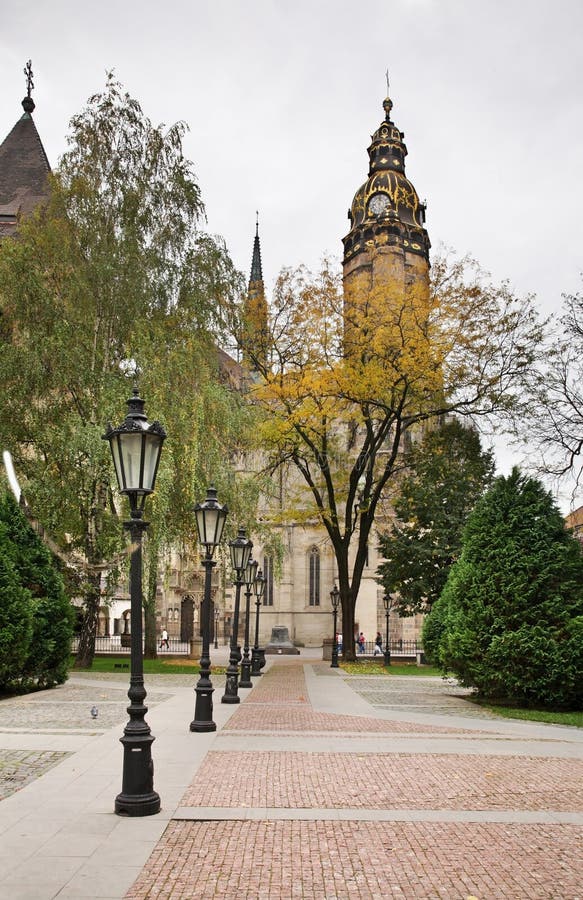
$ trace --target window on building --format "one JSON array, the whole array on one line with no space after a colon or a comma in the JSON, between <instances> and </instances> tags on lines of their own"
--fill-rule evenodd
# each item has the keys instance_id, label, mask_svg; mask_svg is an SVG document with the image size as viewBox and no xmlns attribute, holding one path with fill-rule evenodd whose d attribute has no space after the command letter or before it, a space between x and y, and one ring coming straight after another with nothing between
<instances>
[{"instance_id":1,"label":"window on building","mask_svg":"<svg viewBox=\"0 0 583 900\"><path fill-rule=\"evenodd\" d=\"M309 554L309 606L320 606L320 554L318 548L313 547Z\"/></svg>"},{"instance_id":2,"label":"window on building","mask_svg":"<svg viewBox=\"0 0 583 900\"><path fill-rule=\"evenodd\" d=\"M263 561L263 576L265 580L265 585L263 599L263 606L273 606L273 556L264 556Z\"/></svg>"}]
</instances>

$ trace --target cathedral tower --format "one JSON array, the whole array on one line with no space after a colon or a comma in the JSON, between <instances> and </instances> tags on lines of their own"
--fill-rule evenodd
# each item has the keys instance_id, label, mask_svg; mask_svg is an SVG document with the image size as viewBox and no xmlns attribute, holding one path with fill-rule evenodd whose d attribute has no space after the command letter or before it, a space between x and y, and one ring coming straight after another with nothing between
<instances>
[{"instance_id":1,"label":"cathedral tower","mask_svg":"<svg viewBox=\"0 0 583 900\"><path fill-rule=\"evenodd\" d=\"M375 288L386 288L402 294L415 285L417 290L429 294L429 254L430 242L425 226L425 206L419 199L414 187L405 175L405 160L407 149L404 143L404 135L391 120L392 101L388 96L383 103L385 118L372 136L372 142L368 149L369 161L368 180L357 190L348 214L351 225L348 235L343 239L344 249L343 270L345 303L349 304L351 298Z\"/></svg>"}]
</instances>

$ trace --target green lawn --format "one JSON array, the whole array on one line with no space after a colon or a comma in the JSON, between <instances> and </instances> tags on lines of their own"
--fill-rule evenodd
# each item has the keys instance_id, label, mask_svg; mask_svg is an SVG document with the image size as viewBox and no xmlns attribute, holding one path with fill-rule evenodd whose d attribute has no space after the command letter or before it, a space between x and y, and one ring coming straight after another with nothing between
<instances>
[{"instance_id":1,"label":"green lawn","mask_svg":"<svg viewBox=\"0 0 583 900\"><path fill-rule=\"evenodd\" d=\"M392 664L388 670L383 663L371 660L358 660L353 663L343 662L339 662L340 668L347 673L353 675L364 675L368 676L372 675L385 676L395 675L420 676L441 676L439 669L426 665L418 666L414 663L406 663Z\"/></svg>"},{"instance_id":2,"label":"green lawn","mask_svg":"<svg viewBox=\"0 0 583 900\"><path fill-rule=\"evenodd\" d=\"M483 700L477 701L475 698L470 701L476 703L494 713L503 717L530 721L565 725L579 727L583 727L583 711L560 711L528 709L504 706Z\"/></svg>"},{"instance_id":3,"label":"green lawn","mask_svg":"<svg viewBox=\"0 0 583 900\"><path fill-rule=\"evenodd\" d=\"M199 671L198 663L185 659L178 660L177 658L163 659L159 658L154 660L143 659L144 674L182 674L197 675ZM94 657L92 668L78 671L86 671L122 673L131 671L129 655L120 657ZM216 674L224 673L225 667L213 666L211 671ZM74 658L72 655L69 668L73 671Z\"/></svg>"}]
</instances>

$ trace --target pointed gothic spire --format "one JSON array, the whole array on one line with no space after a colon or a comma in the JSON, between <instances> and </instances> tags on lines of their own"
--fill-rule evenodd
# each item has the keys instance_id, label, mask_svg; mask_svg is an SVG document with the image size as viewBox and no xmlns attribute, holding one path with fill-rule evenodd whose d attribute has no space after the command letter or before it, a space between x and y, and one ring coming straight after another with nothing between
<instances>
[{"instance_id":1,"label":"pointed gothic spire","mask_svg":"<svg viewBox=\"0 0 583 900\"><path fill-rule=\"evenodd\" d=\"M263 281L261 258L260 243L258 227L258 210L256 213L256 230L253 248L251 271L250 278L250 289L252 284Z\"/></svg>"},{"instance_id":2,"label":"pointed gothic spire","mask_svg":"<svg viewBox=\"0 0 583 900\"><path fill-rule=\"evenodd\" d=\"M243 313L243 327L241 343L243 350L243 360L251 371L261 371L265 369L267 354L268 330L268 311L263 280L257 212L256 217L256 225L249 285Z\"/></svg>"}]
</instances>

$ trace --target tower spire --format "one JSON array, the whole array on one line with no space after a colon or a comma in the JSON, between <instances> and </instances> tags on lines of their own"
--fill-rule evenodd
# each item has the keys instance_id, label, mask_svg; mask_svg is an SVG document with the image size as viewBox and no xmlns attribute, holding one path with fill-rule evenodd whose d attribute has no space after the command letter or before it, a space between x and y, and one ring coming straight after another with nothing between
<instances>
[{"instance_id":1,"label":"tower spire","mask_svg":"<svg viewBox=\"0 0 583 900\"><path fill-rule=\"evenodd\" d=\"M259 220L259 214L256 210L256 231L254 240L252 260L249 288L251 292L253 283L259 282L263 282L260 243L258 226Z\"/></svg>"},{"instance_id":2,"label":"tower spire","mask_svg":"<svg viewBox=\"0 0 583 900\"><path fill-rule=\"evenodd\" d=\"M256 227L253 248L251 271L248 289L243 315L243 326L241 343L243 350L243 360L247 362L250 369L261 372L265 371L268 349L268 312L263 279L258 222L260 213L256 212Z\"/></svg>"}]
</instances>

